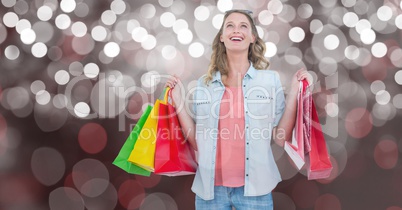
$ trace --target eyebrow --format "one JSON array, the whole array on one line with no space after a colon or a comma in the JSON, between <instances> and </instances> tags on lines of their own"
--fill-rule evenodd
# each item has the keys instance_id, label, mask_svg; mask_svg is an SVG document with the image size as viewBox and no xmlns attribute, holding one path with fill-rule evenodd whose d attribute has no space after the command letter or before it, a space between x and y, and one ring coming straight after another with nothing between
<instances>
[{"instance_id":1,"label":"eyebrow","mask_svg":"<svg viewBox=\"0 0 402 210\"><path fill-rule=\"evenodd\" d=\"M241 24L245 24L249 26L250 24L246 22L240 22ZM230 23L235 23L232 21L228 21L225 25L229 24Z\"/></svg>"}]
</instances>

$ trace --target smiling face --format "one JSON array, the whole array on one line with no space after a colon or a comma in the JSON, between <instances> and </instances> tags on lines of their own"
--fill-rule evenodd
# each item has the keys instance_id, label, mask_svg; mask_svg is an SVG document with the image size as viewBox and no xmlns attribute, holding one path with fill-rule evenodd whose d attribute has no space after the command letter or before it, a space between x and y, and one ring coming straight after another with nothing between
<instances>
[{"instance_id":1,"label":"smiling face","mask_svg":"<svg viewBox=\"0 0 402 210\"><path fill-rule=\"evenodd\" d=\"M255 37L252 33L252 26L249 20L245 14L235 12L230 14L226 19L222 27L222 33L220 37L220 41L224 43L227 51L244 51L248 52L248 49L251 43L255 42Z\"/></svg>"}]
</instances>

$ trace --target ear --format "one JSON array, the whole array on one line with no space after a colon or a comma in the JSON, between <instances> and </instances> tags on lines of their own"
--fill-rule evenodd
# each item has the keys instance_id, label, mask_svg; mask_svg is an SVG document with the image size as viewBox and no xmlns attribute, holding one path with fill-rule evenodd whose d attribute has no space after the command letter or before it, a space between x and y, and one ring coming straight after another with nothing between
<instances>
[{"instance_id":1,"label":"ear","mask_svg":"<svg viewBox=\"0 0 402 210\"><path fill-rule=\"evenodd\" d=\"M223 42L223 38L221 34L220 37L220 42Z\"/></svg>"},{"instance_id":2,"label":"ear","mask_svg":"<svg viewBox=\"0 0 402 210\"><path fill-rule=\"evenodd\" d=\"M251 38L252 43L255 43L256 41L256 39L255 35L252 35L252 40Z\"/></svg>"}]
</instances>

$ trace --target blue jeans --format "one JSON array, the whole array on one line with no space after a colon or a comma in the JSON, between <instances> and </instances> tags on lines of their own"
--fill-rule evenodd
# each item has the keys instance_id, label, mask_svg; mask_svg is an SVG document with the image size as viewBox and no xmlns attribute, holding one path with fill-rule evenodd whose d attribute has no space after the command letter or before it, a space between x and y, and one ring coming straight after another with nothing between
<instances>
[{"instance_id":1,"label":"blue jeans","mask_svg":"<svg viewBox=\"0 0 402 210\"><path fill-rule=\"evenodd\" d=\"M214 191L214 200L204 200L197 195L195 201L196 210L232 210L232 206L237 210L273 210L273 203L272 194L270 193L266 195L258 196L244 196L244 187L233 187L215 186Z\"/></svg>"}]
</instances>

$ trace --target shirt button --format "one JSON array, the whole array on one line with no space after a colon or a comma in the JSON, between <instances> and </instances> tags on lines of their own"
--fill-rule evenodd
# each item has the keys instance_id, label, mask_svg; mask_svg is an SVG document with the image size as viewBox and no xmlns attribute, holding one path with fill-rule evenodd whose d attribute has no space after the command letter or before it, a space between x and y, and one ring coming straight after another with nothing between
<instances>
[{"instance_id":1,"label":"shirt button","mask_svg":"<svg viewBox=\"0 0 402 210\"><path fill-rule=\"evenodd\" d=\"M243 87L246 87L246 85L243 85Z\"/></svg>"},{"instance_id":2,"label":"shirt button","mask_svg":"<svg viewBox=\"0 0 402 210\"><path fill-rule=\"evenodd\" d=\"M245 175L248 177L248 174Z\"/></svg>"},{"instance_id":3,"label":"shirt button","mask_svg":"<svg viewBox=\"0 0 402 210\"><path fill-rule=\"evenodd\" d=\"M246 111L246 115L248 112L249 111Z\"/></svg>"},{"instance_id":4,"label":"shirt button","mask_svg":"<svg viewBox=\"0 0 402 210\"><path fill-rule=\"evenodd\" d=\"M249 142L245 143L248 145L249 145Z\"/></svg>"},{"instance_id":5,"label":"shirt button","mask_svg":"<svg viewBox=\"0 0 402 210\"><path fill-rule=\"evenodd\" d=\"M247 160L249 160L248 156L246 159Z\"/></svg>"}]
</instances>

